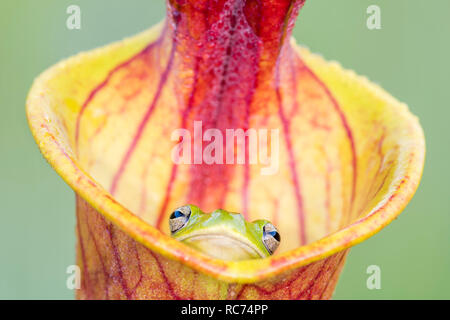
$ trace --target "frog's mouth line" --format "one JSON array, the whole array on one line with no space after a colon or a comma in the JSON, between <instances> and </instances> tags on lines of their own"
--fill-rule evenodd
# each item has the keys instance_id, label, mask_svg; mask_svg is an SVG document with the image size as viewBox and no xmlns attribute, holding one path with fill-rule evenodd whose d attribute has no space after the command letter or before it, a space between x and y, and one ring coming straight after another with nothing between
<instances>
[{"instance_id":1,"label":"frog's mouth line","mask_svg":"<svg viewBox=\"0 0 450 320\"><path fill-rule=\"evenodd\" d=\"M198 234L194 235L183 237L178 238L178 240L189 242L210 241L214 240L218 241L222 240L223 243L229 242L228 246L235 248L239 248L246 252L251 256L257 256L261 258L265 258L267 256L257 248L251 245L245 241L241 238L233 235L225 234Z\"/></svg>"}]
</instances>

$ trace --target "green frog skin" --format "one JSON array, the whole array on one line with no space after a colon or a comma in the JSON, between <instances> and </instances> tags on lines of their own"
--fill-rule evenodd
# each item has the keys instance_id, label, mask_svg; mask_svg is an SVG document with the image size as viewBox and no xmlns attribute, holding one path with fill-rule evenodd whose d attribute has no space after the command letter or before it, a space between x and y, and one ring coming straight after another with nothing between
<instances>
[{"instance_id":1,"label":"green frog skin","mask_svg":"<svg viewBox=\"0 0 450 320\"><path fill-rule=\"evenodd\" d=\"M197 206L191 205L187 205L176 209L170 216L169 224L172 237L214 258L225 260L244 260L262 258L266 258L273 254L280 244L280 236L275 226L266 220L258 220L248 223L240 213L234 213L219 209L209 213L202 212Z\"/></svg>"}]
</instances>

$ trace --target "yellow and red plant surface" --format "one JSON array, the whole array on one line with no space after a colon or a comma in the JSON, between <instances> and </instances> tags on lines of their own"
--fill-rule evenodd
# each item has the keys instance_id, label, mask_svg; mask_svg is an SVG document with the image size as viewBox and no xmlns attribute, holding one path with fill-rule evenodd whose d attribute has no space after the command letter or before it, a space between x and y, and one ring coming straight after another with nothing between
<instances>
[{"instance_id":1,"label":"yellow and red plant surface","mask_svg":"<svg viewBox=\"0 0 450 320\"><path fill-rule=\"evenodd\" d=\"M44 156L77 194L77 262L82 270L82 286L76 297L83 299L246 299L259 298L282 299L325 299L331 297L349 247L371 236L392 221L408 203L418 186L423 168L425 147L422 129L407 107L367 80L296 45L289 37L303 0L220 0L214 1L168 0L166 21L135 37L66 60L46 71L35 82L27 100L27 114L32 132ZM219 208L242 213L248 220L267 219L276 224L282 236L281 246L271 258L246 261L223 261L211 258L171 238L168 234L168 218L172 209L191 202L207 212ZM261 165L239 164L175 164L170 157L176 141L171 141L171 133L178 128L192 129L194 121L202 121L204 129L252 128L277 129L280 133L279 172L274 175L260 175Z\"/></svg>"}]
</instances>

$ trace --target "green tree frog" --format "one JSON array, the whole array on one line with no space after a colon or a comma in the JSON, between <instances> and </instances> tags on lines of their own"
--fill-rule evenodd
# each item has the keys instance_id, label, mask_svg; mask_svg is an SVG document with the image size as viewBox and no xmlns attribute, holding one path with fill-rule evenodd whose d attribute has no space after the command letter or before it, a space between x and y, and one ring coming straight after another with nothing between
<instances>
[{"instance_id":1,"label":"green tree frog","mask_svg":"<svg viewBox=\"0 0 450 320\"><path fill-rule=\"evenodd\" d=\"M266 220L257 220L253 222L247 222L241 214L229 212L219 209L209 214L201 211L197 206L191 205L187 205L176 209L170 216L169 225L172 237L215 258L226 260L243 260L261 258L267 257L273 254L280 244L280 236L275 226Z\"/></svg>"}]
</instances>

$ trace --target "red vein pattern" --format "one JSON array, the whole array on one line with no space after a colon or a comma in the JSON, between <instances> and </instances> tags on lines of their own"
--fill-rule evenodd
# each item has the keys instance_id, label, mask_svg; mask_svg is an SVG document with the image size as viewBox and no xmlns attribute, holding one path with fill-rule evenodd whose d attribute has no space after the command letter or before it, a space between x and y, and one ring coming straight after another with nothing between
<instances>
[{"instance_id":1,"label":"red vein pattern","mask_svg":"<svg viewBox=\"0 0 450 320\"><path fill-rule=\"evenodd\" d=\"M106 87L113 76L119 71L127 67L133 62L138 59L144 56L155 47L160 44L166 31L162 31L160 38L156 41L151 43L138 53L131 58L126 60L118 65L109 72L105 79L92 90L82 105L80 110L77 116L75 128L75 149L78 154L79 140L80 130L82 118L87 109L96 96L102 89Z\"/></svg>"},{"instance_id":2,"label":"red vein pattern","mask_svg":"<svg viewBox=\"0 0 450 320\"><path fill-rule=\"evenodd\" d=\"M279 76L277 76L276 83L276 91L278 104L279 116L283 127L284 139L286 143L286 147L288 154L288 164L291 172L292 178L295 197L297 205L297 212L299 224L300 244L302 245L307 243L305 231L305 224L304 217L303 202L301 193L301 189L299 181L299 176L295 158L293 153L293 149L291 137L290 126L289 122L285 115L283 104L283 99L280 91L279 84ZM279 74L279 71L276 73Z\"/></svg>"}]
</instances>

